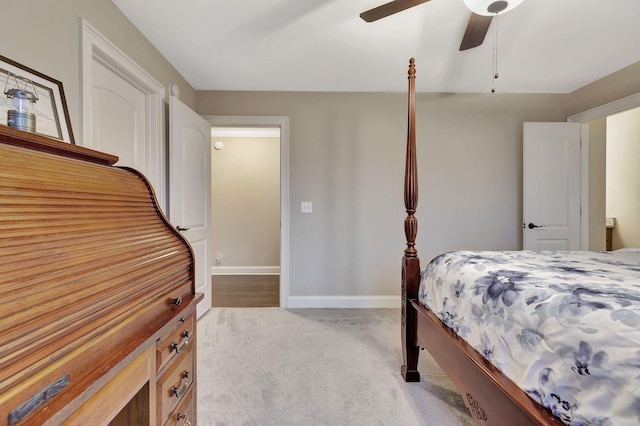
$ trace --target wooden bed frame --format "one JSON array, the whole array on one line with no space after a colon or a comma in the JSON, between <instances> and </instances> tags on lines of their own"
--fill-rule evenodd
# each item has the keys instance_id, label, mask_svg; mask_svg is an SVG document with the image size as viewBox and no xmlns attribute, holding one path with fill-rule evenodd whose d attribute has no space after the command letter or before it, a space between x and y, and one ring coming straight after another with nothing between
<instances>
[{"instance_id":1,"label":"wooden bed frame","mask_svg":"<svg viewBox=\"0 0 640 426\"><path fill-rule=\"evenodd\" d=\"M404 194L407 216L404 223L406 240L406 247L402 262L402 332L403 364L401 370L403 378L408 382L418 382L420 377L417 367L420 350L426 348L436 361L458 388L466 405L475 421L481 425L561 425L560 421L535 401L490 363L470 345L440 321L436 315L418 301L418 291L421 277L420 262L415 245L418 223L415 216L418 198L418 186L415 129L415 61L411 57L408 74L408 126Z\"/></svg>"}]
</instances>

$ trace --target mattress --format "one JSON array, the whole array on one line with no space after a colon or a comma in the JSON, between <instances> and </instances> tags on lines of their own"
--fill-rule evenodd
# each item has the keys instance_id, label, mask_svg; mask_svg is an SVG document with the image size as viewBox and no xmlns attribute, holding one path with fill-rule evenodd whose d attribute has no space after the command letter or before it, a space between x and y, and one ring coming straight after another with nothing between
<instances>
[{"instance_id":1,"label":"mattress","mask_svg":"<svg viewBox=\"0 0 640 426\"><path fill-rule=\"evenodd\" d=\"M621 250L613 252L554 252L546 251L476 252L464 251L445 253L433 259L423 271L418 299L460 336L534 399L566 425L636 425L640 423L640 250Z\"/></svg>"}]
</instances>

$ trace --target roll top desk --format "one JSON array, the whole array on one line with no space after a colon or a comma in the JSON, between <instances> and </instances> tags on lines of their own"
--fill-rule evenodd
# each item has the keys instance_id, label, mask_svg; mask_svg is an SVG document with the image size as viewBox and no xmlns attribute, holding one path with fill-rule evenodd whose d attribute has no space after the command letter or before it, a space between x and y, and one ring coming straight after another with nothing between
<instances>
[{"instance_id":1,"label":"roll top desk","mask_svg":"<svg viewBox=\"0 0 640 426\"><path fill-rule=\"evenodd\" d=\"M83 424L141 425L196 424L196 333L195 306L202 296L194 292L194 257L189 244L168 221L159 208L151 186L142 175L131 169L114 167L118 157L0 126L0 286L3 302L0 312L0 425Z\"/></svg>"}]
</instances>

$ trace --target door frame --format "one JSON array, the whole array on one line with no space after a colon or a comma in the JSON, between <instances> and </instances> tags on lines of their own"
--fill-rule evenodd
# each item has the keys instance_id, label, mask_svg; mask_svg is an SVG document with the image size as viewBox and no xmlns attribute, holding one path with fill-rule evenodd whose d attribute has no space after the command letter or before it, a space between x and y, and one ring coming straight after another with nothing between
<instances>
[{"instance_id":1,"label":"door frame","mask_svg":"<svg viewBox=\"0 0 640 426\"><path fill-rule=\"evenodd\" d=\"M289 295L290 263L290 241L289 237L290 219L289 192L289 117L285 116L225 116L205 115L202 117L214 127L280 127L280 225L280 272L279 289L280 307L284 308L288 307Z\"/></svg>"},{"instance_id":2,"label":"door frame","mask_svg":"<svg viewBox=\"0 0 640 426\"><path fill-rule=\"evenodd\" d=\"M567 118L566 122L577 122L581 123L581 250L589 250L589 172L588 168L589 160L589 122L596 119L602 118L640 106L640 92L633 94L573 115Z\"/></svg>"}]
</instances>

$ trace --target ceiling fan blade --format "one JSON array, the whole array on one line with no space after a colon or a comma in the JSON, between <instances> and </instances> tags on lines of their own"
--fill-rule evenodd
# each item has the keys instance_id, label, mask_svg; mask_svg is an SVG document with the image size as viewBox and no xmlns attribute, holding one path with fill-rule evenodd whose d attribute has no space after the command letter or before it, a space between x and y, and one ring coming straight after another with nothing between
<instances>
[{"instance_id":1,"label":"ceiling fan blade","mask_svg":"<svg viewBox=\"0 0 640 426\"><path fill-rule=\"evenodd\" d=\"M485 16L472 13L469 19L459 50L462 51L470 49L481 45L483 42L492 20L493 16Z\"/></svg>"},{"instance_id":2,"label":"ceiling fan blade","mask_svg":"<svg viewBox=\"0 0 640 426\"><path fill-rule=\"evenodd\" d=\"M367 22L372 22L410 8L429 1L431 0L395 0L364 12L360 14L360 17Z\"/></svg>"}]
</instances>

